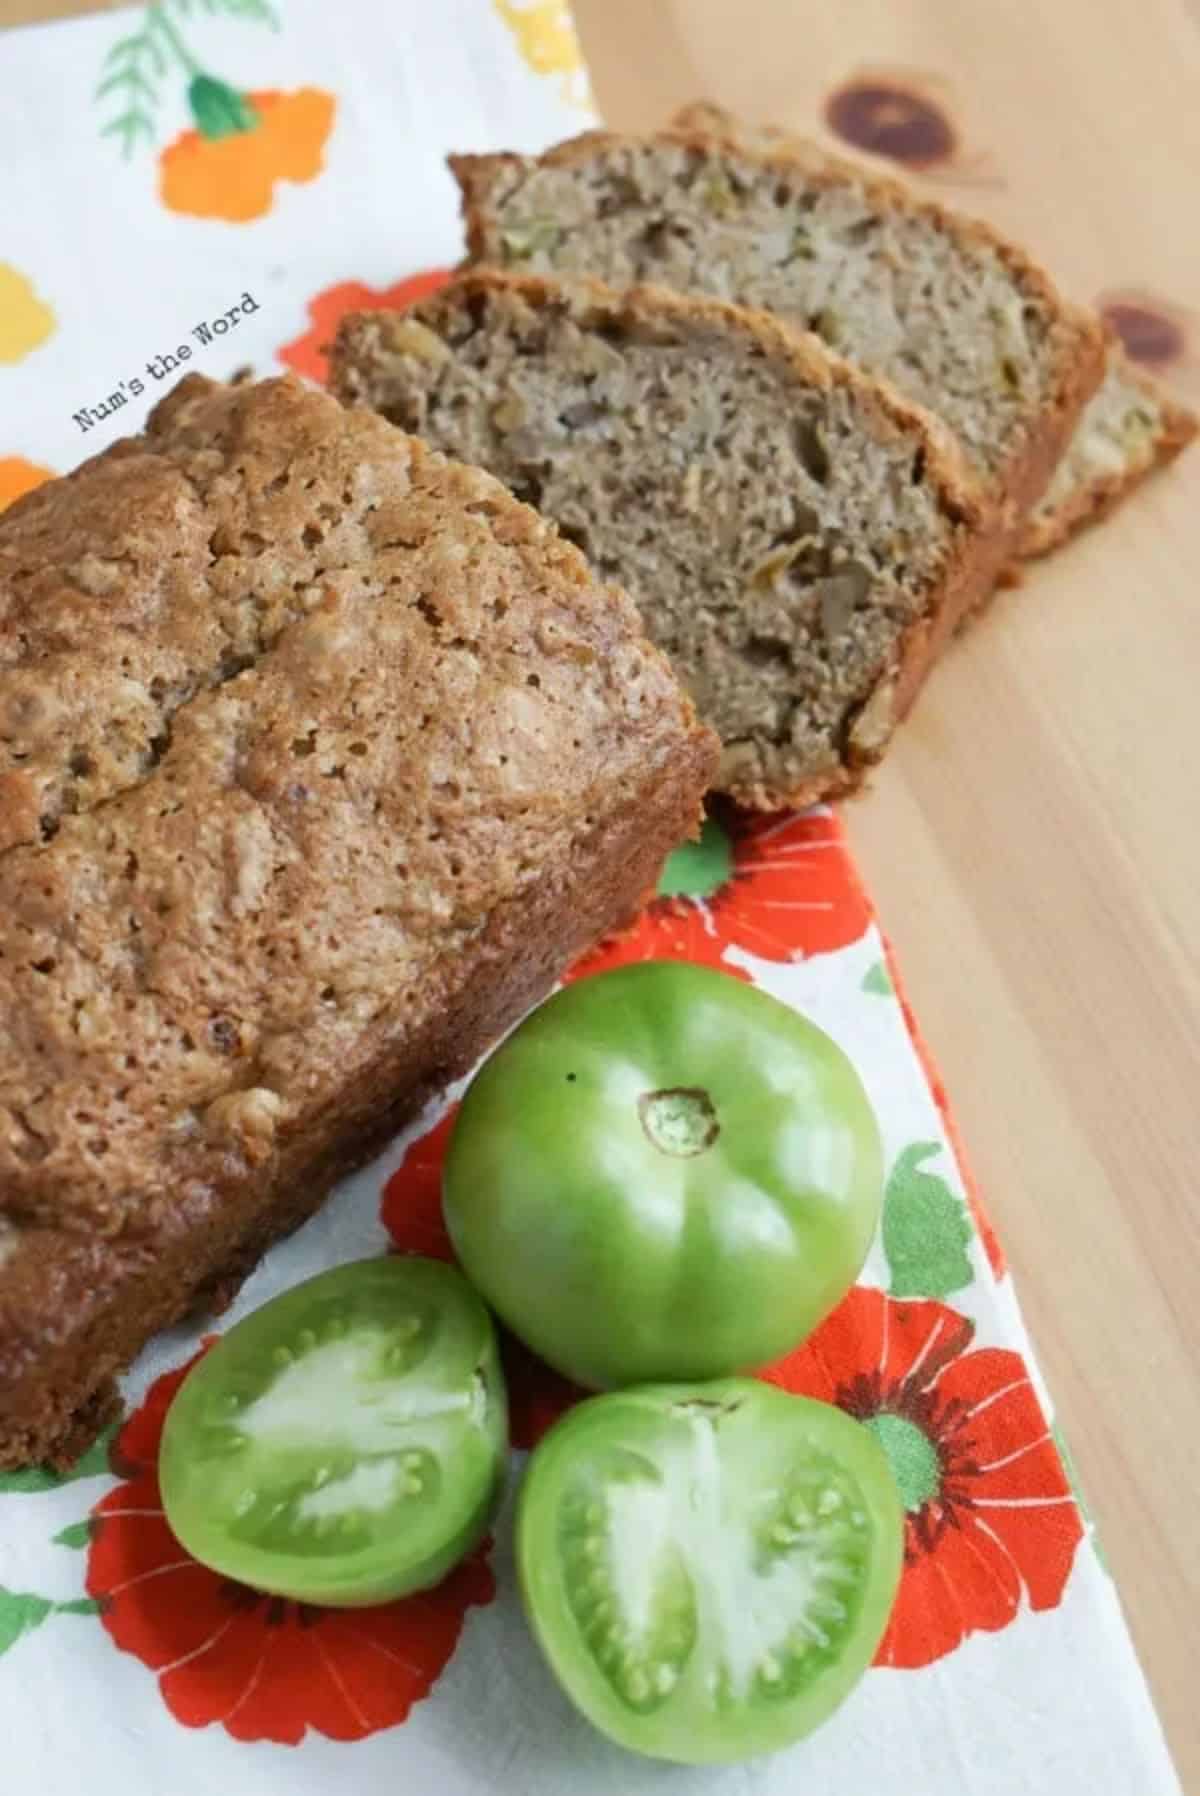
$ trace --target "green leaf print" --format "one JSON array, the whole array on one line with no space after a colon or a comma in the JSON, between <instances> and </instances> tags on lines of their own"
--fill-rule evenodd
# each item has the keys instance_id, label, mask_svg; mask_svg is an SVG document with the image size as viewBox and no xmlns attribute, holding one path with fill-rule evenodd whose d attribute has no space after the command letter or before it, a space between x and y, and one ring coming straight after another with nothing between
<instances>
[{"instance_id":1,"label":"green leaf print","mask_svg":"<svg viewBox=\"0 0 1200 1796\"><path fill-rule=\"evenodd\" d=\"M42 1625L50 1616L58 1614L93 1615L99 1613L100 1605L96 1599L84 1598L58 1603L35 1594L15 1592L0 1587L0 1655L4 1654L22 1638Z\"/></svg>"},{"instance_id":2,"label":"green leaf print","mask_svg":"<svg viewBox=\"0 0 1200 1796\"><path fill-rule=\"evenodd\" d=\"M943 1150L939 1141L913 1142L903 1151L892 1170L885 1193L882 1228L883 1245L891 1276L890 1293L895 1297L943 1297L971 1283L974 1273L967 1250L972 1231L964 1202L953 1193L941 1176L923 1170L923 1163Z\"/></svg>"},{"instance_id":3,"label":"green leaf print","mask_svg":"<svg viewBox=\"0 0 1200 1796\"><path fill-rule=\"evenodd\" d=\"M142 139L152 144L157 132L157 116L163 85L174 71L181 72L188 84L189 105L199 131L209 139L252 129L258 122L257 114L244 95L204 71L171 15L172 11L191 22L191 0L174 0L171 8L162 0L148 0L142 10L140 28L121 37L107 52L94 96L97 101L114 104L120 108L101 129L103 135L119 138L123 155L127 160ZM224 13L240 20L265 24L278 31L280 18L269 0L197 0L199 9L210 15Z\"/></svg>"},{"instance_id":4,"label":"green leaf print","mask_svg":"<svg viewBox=\"0 0 1200 1796\"><path fill-rule=\"evenodd\" d=\"M53 1543L70 1548L83 1548L90 1541L92 1529L90 1520L86 1519L65 1527L52 1537Z\"/></svg>"},{"instance_id":5,"label":"green leaf print","mask_svg":"<svg viewBox=\"0 0 1200 1796\"><path fill-rule=\"evenodd\" d=\"M273 30L279 31L280 21L277 11L265 0L172 0L175 11L183 17L190 17L194 6L200 11L211 15L225 13L237 18L265 23Z\"/></svg>"},{"instance_id":6,"label":"green leaf print","mask_svg":"<svg viewBox=\"0 0 1200 1796\"><path fill-rule=\"evenodd\" d=\"M277 11L265 0L208 0L208 9L226 12L234 17L266 24L274 31L280 30L280 19Z\"/></svg>"},{"instance_id":7,"label":"green leaf print","mask_svg":"<svg viewBox=\"0 0 1200 1796\"><path fill-rule=\"evenodd\" d=\"M109 1472L108 1448L120 1425L118 1421L105 1430L81 1458L67 1472L60 1474L41 1466L0 1474L0 1493L31 1494L52 1490L79 1479Z\"/></svg>"},{"instance_id":8,"label":"green leaf print","mask_svg":"<svg viewBox=\"0 0 1200 1796\"><path fill-rule=\"evenodd\" d=\"M871 967L862 980L861 989L865 992L876 995L887 996L893 995L893 986L884 961L880 960Z\"/></svg>"},{"instance_id":9,"label":"green leaf print","mask_svg":"<svg viewBox=\"0 0 1200 1796\"><path fill-rule=\"evenodd\" d=\"M699 838L693 842L685 842L668 857L657 887L657 897L673 897L706 898L727 883L733 871L734 861L732 845L727 834L714 817L705 818Z\"/></svg>"},{"instance_id":10,"label":"green leaf print","mask_svg":"<svg viewBox=\"0 0 1200 1796\"><path fill-rule=\"evenodd\" d=\"M188 86L188 103L198 130L206 139L215 140L253 130L260 121L260 116L249 100L224 82L204 74L197 74Z\"/></svg>"},{"instance_id":11,"label":"green leaf print","mask_svg":"<svg viewBox=\"0 0 1200 1796\"><path fill-rule=\"evenodd\" d=\"M34 1631L54 1609L54 1603L44 1598L26 1593L15 1593L0 1587L0 1655L10 1649L24 1634Z\"/></svg>"}]
</instances>

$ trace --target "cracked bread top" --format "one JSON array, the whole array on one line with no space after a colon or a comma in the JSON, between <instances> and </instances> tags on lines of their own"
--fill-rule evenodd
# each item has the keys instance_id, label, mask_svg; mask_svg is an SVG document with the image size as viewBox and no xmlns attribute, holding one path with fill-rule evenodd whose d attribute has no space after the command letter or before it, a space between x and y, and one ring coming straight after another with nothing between
<instances>
[{"instance_id":1,"label":"cracked bread top","mask_svg":"<svg viewBox=\"0 0 1200 1796\"><path fill-rule=\"evenodd\" d=\"M152 1228L156 1211L255 1163L301 1118L317 1117L379 1048L379 1033L417 1026L501 903L549 877L654 768L695 756L698 791L712 751L664 660L643 638L630 600L594 582L580 554L494 481L289 378L227 388L191 375L154 410L146 430L16 504L0 524L0 713L7 766L0 807L0 1217L108 1234Z\"/></svg>"},{"instance_id":2,"label":"cracked bread top","mask_svg":"<svg viewBox=\"0 0 1200 1796\"><path fill-rule=\"evenodd\" d=\"M1002 498L1018 483L1024 459L1046 415L1076 407L1100 379L1104 336L1098 320L1064 302L1040 267L992 230L783 132L752 132L715 107L689 107L664 131L645 137L591 131L533 158L513 154L454 157L473 262L533 273L592 275L618 288L648 282L762 308L816 333L850 360L886 378L949 424L978 477Z\"/></svg>"}]
</instances>

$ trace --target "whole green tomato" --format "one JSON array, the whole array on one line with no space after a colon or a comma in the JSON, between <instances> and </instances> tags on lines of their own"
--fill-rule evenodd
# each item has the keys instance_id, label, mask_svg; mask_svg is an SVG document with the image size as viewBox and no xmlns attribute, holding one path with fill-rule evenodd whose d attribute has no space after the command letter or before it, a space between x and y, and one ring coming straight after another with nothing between
<instances>
[{"instance_id":1,"label":"whole green tomato","mask_svg":"<svg viewBox=\"0 0 1200 1796\"><path fill-rule=\"evenodd\" d=\"M468 1276L512 1331L556 1369L588 1387L720 1377L771 1361L799 1344L841 1299L861 1268L877 1225L882 1197L882 1151L874 1115L853 1066L833 1040L791 1008L732 976L676 961L627 966L571 984L533 1013L482 1067L465 1096L452 1136L444 1173L444 1209L451 1240Z\"/></svg>"}]
</instances>

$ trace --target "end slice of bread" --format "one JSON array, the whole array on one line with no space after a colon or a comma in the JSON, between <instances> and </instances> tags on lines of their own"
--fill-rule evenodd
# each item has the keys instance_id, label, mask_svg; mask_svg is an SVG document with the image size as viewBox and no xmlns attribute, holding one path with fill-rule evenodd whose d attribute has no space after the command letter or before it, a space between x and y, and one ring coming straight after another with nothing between
<instances>
[{"instance_id":1,"label":"end slice of bread","mask_svg":"<svg viewBox=\"0 0 1200 1796\"><path fill-rule=\"evenodd\" d=\"M1084 411L1050 485L1030 519L1020 553L1027 558L1049 554L1083 528L1104 518L1155 470L1168 464L1197 435L1198 418L1169 394L1165 388L1114 346L1110 351L1104 380Z\"/></svg>"},{"instance_id":2,"label":"end slice of bread","mask_svg":"<svg viewBox=\"0 0 1200 1796\"><path fill-rule=\"evenodd\" d=\"M978 597L990 556L988 516L944 431L891 389L763 313L643 286L620 294L600 283L469 272L410 312L362 313L343 319L331 358L332 387L345 402L368 405L446 451L490 469L583 548L598 571L628 586L652 639L665 650L724 745L717 786L745 804L766 809L809 802L852 790L882 753L941 641Z\"/></svg>"}]
</instances>

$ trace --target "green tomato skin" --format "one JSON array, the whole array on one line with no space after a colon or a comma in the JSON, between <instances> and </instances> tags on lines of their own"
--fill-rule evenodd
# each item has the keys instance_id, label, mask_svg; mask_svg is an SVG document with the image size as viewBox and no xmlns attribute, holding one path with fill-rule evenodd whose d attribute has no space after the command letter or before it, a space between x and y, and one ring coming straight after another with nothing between
<instances>
[{"instance_id":1,"label":"green tomato skin","mask_svg":"<svg viewBox=\"0 0 1200 1796\"><path fill-rule=\"evenodd\" d=\"M833 1040L786 1005L728 975L684 963L639 964L578 981L537 1009L483 1066L463 1099L444 1172L444 1214L455 1249L469 1277L512 1331L556 1369L587 1387L605 1389L645 1380L711 1378L763 1365L796 1347L840 1300L861 1269L878 1222L883 1190L882 1149L873 1113L854 1067ZM702 1151L680 1155L654 1144L643 1121L646 1094L680 1089L705 1093L718 1133Z\"/></svg>"},{"instance_id":2,"label":"green tomato skin","mask_svg":"<svg viewBox=\"0 0 1200 1796\"><path fill-rule=\"evenodd\" d=\"M502 1496L508 1461L507 1400L494 1326L482 1302L453 1266L413 1255L346 1264L289 1289L238 1322L189 1372L168 1409L160 1447L159 1478L166 1520L184 1548L208 1568L261 1591L315 1606L368 1606L434 1587L485 1536ZM237 1504L243 1488L256 1494L260 1509L275 1500L280 1507L326 1487L313 1477L322 1461L332 1461L344 1477L367 1461L376 1466L410 1448L436 1449L436 1483L421 1500L366 1509L366 1536L295 1539L238 1534ZM267 1442L230 1443L232 1398L270 1397L276 1366L298 1375L291 1415ZM378 1417L396 1395L404 1408L407 1374L413 1378L419 1415L440 1407L448 1419L418 1420L415 1429L386 1442L377 1435ZM312 1375L314 1350L365 1341L367 1378ZM400 1353L411 1339L403 1327L411 1316L420 1317L430 1339L429 1352L394 1374L382 1360L389 1326L397 1327ZM268 1515L266 1532L280 1526Z\"/></svg>"},{"instance_id":3,"label":"green tomato skin","mask_svg":"<svg viewBox=\"0 0 1200 1796\"><path fill-rule=\"evenodd\" d=\"M864 1426L835 1407L754 1380L728 1379L705 1384L645 1386L589 1399L570 1411L541 1439L526 1469L516 1512L516 1559L521 1596L532 1631L563 1692L595 1727L619 1745L645 1756L690 1765L733 1763L782 1750L810 1734L840 1706L868 1669L888 1623L903 1565L904 1513L885 1453ZM806 1479L836 1483L843 1499L833 1516L822 1514L819 1495L806 1507L825 1558L858 1568L831 1585L845 1608L841 1622L816 1621L831 1631L828 1648L789 1659L786 1640L805 1614L812 1583L803 1567L792 1584L778 1574L781 1556L804 1551L804 1537L786 1527ZM614 1498L637 1483L650 1509L626 1508L627 1528L619 1537L611 1531ZM627 1694L630 1662L643 1680L632 1702ZM652 1620L638 1634L633 1609ZM623 1544L627 1554L624 1574L614 1569ZM776 1545L781 1514L786 1544ZM665 1593L655 1613L654 1590Z\"/></svg>"}]
</instances>

